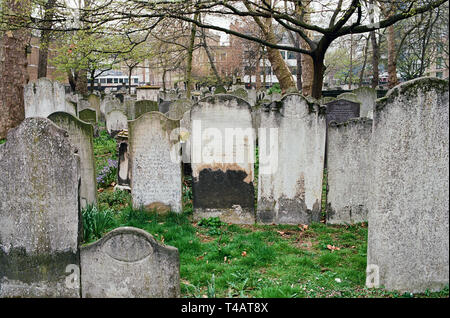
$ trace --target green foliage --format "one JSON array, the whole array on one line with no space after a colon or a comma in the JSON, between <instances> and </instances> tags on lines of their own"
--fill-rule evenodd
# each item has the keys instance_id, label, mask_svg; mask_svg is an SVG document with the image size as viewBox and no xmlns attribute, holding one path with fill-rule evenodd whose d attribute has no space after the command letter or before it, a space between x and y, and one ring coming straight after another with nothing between
<instances>
[{"instance_id":1,"label":"green foliage","mask_svg":"<svg viewBox=\"0 0 450 318\"><path fill-rule=\"evenodd\" d=\"M83 241L86 242L99 239L109 230L113 228L116 224L114 217L114 211L109 209L103 210L99 210L96 206L90 205L82 210L83 236Z\"/></svg>"},{"instance_id":2,"label":"green foliage","mask_svg":"<svg viewBox=\"0 0 450 318\"><path fill-rule=\"evenodd\" d=\"M281 93L281 91L280 84L278 83L274 83L276 84L272 84L274 85L268 89L268 95L270 95L274 93Z\"/></svg>"},{"instance_id":3,"label":"green foliage","mask_svg":"<svg viewBox=\"0 0 450 318\"><path fill-rule=\"evenodd\" d=\"M223 233L221 229L222 226L226 225L226 223L222 222L219 217L211 217L209 218L204 218L200 221L198 222L198 226L204 227L209 229L208 234L211 235L219 235Z\"/></svg>"},{"instance_id":4,"label":"green foliage","mask_svg":"<svg viewBox=\"0 0 450 318\"><path fill-rule=\"evenodd\" d=\"M112 182L116 182L117 178L117 161L118 157L117 148L117 143L115 139L110 137L106 130L101 130L98 137L94 138L93 145L94 143L94 152L96 168L96 173L97 183L98 187L108 187Z\"/></svg>"},{"instance_id":5,"label":"green foliage","mask_svg":"<svg viewBox=\"0 0 450 318\"><path fill-rule=\"evenodd\" d=\"M0 145L6 143L6 139L0 139Z\"/></svg>"},{"instance_id":6,"label":"green foliage","mask_svg":"<svg viewBox=\"0 0 450 318\"><path fill-rule=\"evenodd\" d=\"M98 198L98 203L100 208L108 209L112 209L116 211L121 210L131 204L131 196L129 192L121 190L114 191L106 191L99 193Z\"/></svg>"}]
</instances>

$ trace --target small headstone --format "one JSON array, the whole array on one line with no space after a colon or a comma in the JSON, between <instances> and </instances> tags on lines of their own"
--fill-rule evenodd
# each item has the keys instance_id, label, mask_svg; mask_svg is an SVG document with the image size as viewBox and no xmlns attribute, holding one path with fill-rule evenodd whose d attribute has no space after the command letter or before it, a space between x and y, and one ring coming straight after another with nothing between
<instances>
[{"instance_id":1,"label":"small headstone","mask_svg":"<svg viewBox=\"0 0 450 318\"><path fill-rule=\"evenodd\" d=\"M176 248L160 244L148 233L140 229L129 227L122 227L114 230L105 235L101 240L81 248L81 256L82 298L175 298L180 297L180 267L179 254Z\"/></svg>"},{"instance_id":2,"label":"small headstone","mask_svg":"<svg viewBox=\"0 0 450 318\"><path fill-rule=\"evenodd\" d=\"M58 127L46 118L27 118L18 127L9 131L6 143L0 145L0 170L2 174L0 182L0 297L80 297L80 276L75 275L70 279L67 269L76 268L79 263L78 249L79 235L79 202L80 162L70 142L66 131Z\"/></svg>"},{"instance_id":3,"label":"small headstone","mask_svg":"<svg viewBox=\"0 0 450 318\"><path fill-rule=\"evenodd\" d=\"M326 115L327 123L334 121L338 123L344 122L352 118L356 118L360 117L360 103L358 103L343 99L337 99L326 104Z\"/></svg>"},{"instance_id":4,"label":"small headstone","mask_svg":"<svg viewBox=\"0 0 450 318\"><path fill-rule=\"evenodd\" d=\"M79 119L86 122L93 124L96 124L97 122L97 114L96 110L88 108L86 108L79 112Z\"/></svg>"},{"instance_id":5,"label":"small headstone","mask_svg":"<svg viewBox=\"0 0 450 318\"><path fill-rule=\"evenodd\" d=\"M158 112L147 112L137 119L129 122L129 147L131 171L131 182L133 205L136 208L144 208L148 210L158 209L163 205L165 211L182 212L181 160L180 155L178 135L176 130L179 130L179 121L171 120L164 115Z\"/></svg>"},{"instance_id":6,"label":"small headstone","mask_svg":"<svg viewBox=\"0 0 450 318\"><path fill-rule=\"evenodd\" d=\"M183 100L178 100L173 102L170 106L169 110L166 115L168 117L172 119L177 119L177 120L181 119L184 114L191 109L193 104L191 101L185 99Z\"/></svg>"},{"instance_id":7,"label":"small headstone","mask_svg":"<svg viewBox=\"0 0 450 318\"><path fill-rule=\"evenodd\" d=\"M99 96L95 94L90 94L87 99L89 104L89 108L94 109L98 112L96 113L99 114L101 113L100 104L101 106L101 100Z\"/></svg>"},{"instance_id":8,"label":"small headstone","mask_svg":"<svg viewBox=\"0 0 450 318\"><path fill-rule=\"evenodd\" d=\"M93 143L93 136L94 130L91 124L81 121L70 114L61 112L56 112L47 117L59 127L65 130L69 133L69 139L72 145L76 147L78 155L80 156L81 168L80 202L81 208L85 208L88 205L97 204L97 189Z\"/></svg>"},{"instance_id":9,"label":"small headstone","mask_svg":"<svg viewBox=\"0 0 450 318\"><path fill-rule=\"evenodd\" d=\"M159 108L157 102L149 100L138 100L135 104L135 119L137 119L144 114L148 112L158 112Z\"/></svg>"},{"instance_id":10,"label":"small headstone","mask_svg":"<svg viewBox=\"0 0 450 318\"><path fill-rule=\"evenodd\" d=\"M125 129L128 129L128 122L127 117L122 111L118 110L114 110L112 111L106 115L106 124L107 130L110 135L114 135L118 132Z\"/></svg>"},{"instance_id":11,"label":"small headstone","mask_svg":"<svg viewBox=\"0 0 450 318\"><path fill-rule=\"evenodd\" d=\"M161 103L160 101L158 108L159 108L159 112L164 113L162 114L166 114L169 111L170 107L170 105L174 102L172 101L162 101Z\"/></svg>"},{"instance_id":12,"label":"small headstone","mask_svg":"<svg viewBox=\"0 0 450 318\"><path fill-rule=\"evenodd\" d=\"M361 87L359 88L354 90L353 92L356 96L359 101L361 101L361 105L360 116L363 117L373 118L373 113L377 97L377 93L375 89L368 87Z\"/></svg>"}]
</instances>

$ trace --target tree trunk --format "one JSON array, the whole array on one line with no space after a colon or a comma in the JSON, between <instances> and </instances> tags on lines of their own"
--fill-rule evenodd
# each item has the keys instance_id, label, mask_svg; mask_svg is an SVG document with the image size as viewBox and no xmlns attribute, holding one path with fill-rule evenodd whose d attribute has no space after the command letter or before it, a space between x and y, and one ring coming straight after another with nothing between
<instances>
[{"instance_id":1,"label":"tree trunk","mask_svg":"<svg viewBox=\"0 0 450 318\"><path fill-rule=\"evenodd\" d=\"M38 78L47 77L48 56L49 52L49 48L51 36L51 27L52 29L51 21L54 15L54 11L53 10L55 6L56 0L48 0L45 6L44 23L44 28L41 32L40 45L39 51L38 72Z\"/></svg>"},{"instance_id":2,"label":"tree trunk","mask_svg":"<svg viewBox=\"0 0 450 318\"><path fill-rule=\"evenodd\" d=\"M88 73L87 70L80 70L78 73L78 75L76 81L76 86L75 91L80 94L84 96L88 95L87 74Z\"/></svg>"},{"instance_id":3,"label":"tree trunk","mask_svg":"<svg viewBox=\"0 0 450 318\"><path fill-rule=\"evenodd\" d=\"M0 139L4 139L9 130L19 125L25 119L24 98L24 85L28 80L26 48L29 31L21 28L16 30L9 30L0 33L0 121ZM21 13L28 10L28 1L7 0L3 4L13 12ZM14 20L14 17L10 19Z\"/></svg>"},{"instance_id":4,"label":"tree trunk","mask_svg":"<svg viewBox=\"0 0 450 318\"><path fill-rule=\"evenodd\" d=\"M395 31L394 25L392 25L387 28L388 32L387 40L388 48L388 88L392 88L398 84L396 62L397 59L396 56Z\"/></svg>"},{"instance_id":5,"label":"tree trunk","mask_svg":"<svg viewBox=\"0 0 450 318\"><path fill-rule=\"evenodd\" d=\"M379 49L375 31L371 31L370 35L372 47L372 73L373 71L372 78L372 82L371 84L372 88L376 88L378 86L379 82Z\"/></svg>"},{"instance_id":6,"label":"tree trunk","mask_svg":"<svg viewBox=\"0 0 450 318\"><path fill-rule=\"evenodd\" d=\"M188 50L187 55L186 76L185 83L186 81L186 95L187 99L191 99L192 81L192 63L194 47L195 42L196 30L196 25L194 22L192 25L190 38ZM194 16L194 20L197 21L199 17L199 15L197 12Z\"/></svg>"},{"instance_id":7,"label":"tree trunk","mask_svg":"<svg viewBox=\"0 0 450 318\"><path fill-rule=\"evenodd\" d=\"M129 86L128 84L129 88L128 86L129 95L131 95L132 81L131 83L132 79L132 73L133 69L134 68L130 67L128 69L128 82Z\"/></svg>"},{"instance_id":8,"label":"tree trunk","mask_svg":"<svg viewBox=\"0 0 450 318\"><path fill-rule=\"evenodd\" d=\"M300 53L296 53L297 69L296 75L297 77L297 89L301 92L303 88L302 81L302 75L303 71L302 66L302 54ZM297 36L296 47L299 48L300 48L300 46L301 38L299 34L295 35Z\"/></svg>"},{"instance_id":9,"label":"tree trunk","mask_svg":"<svg viewBox=\"0 0 450 318\"><path fill-rule=\"evenodd\" d=\"M325 69L324 62L324 55L322 54L317 54L313 60L313 80L311 88L311 96L316 99L320 99L322 96L322 90L324 73Z\"/></svg>"},{"instance_id":10,"label":"tree trunk","mask_svg":"<svg viewBox=\"0 0 450 318\"><path fill-rule=\"evenodd\" d=\"M366 41L364 49L364 56L363 63L360 74L359 83L359 88L360 86L361 88L364 77L364 74L367 62L367 57L369 42L370 38L370 34Z\"/></svg>"}]
</instances>

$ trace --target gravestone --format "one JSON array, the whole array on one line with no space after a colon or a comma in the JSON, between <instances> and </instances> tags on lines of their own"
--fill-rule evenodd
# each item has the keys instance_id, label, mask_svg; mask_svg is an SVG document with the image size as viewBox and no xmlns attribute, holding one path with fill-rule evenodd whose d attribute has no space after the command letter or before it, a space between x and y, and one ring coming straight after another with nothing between
<instances>
[{"instance_id":1,"label":"gravestone","mask_svg":"<svg viewBox=\"0 0 450 318\"><path fill-rule=\"evenodd\" d=\"M137 119L144 114L148 112L158 112L159 110L157 102L156 102L149 100L138 100L135 104L135 119Z\"/></svg>"},{"instance_id":2,"label":"gravestone","mask_svg":"<svg viewBox=\"0 0 450 318\"><path fill-rule=\"evenodd\" d=\"M239 89L238 87L235 91L234 90L231 94L236 96L245 100L247 100L249 96L248 95L247 91L243 88L241 86Z\"/></svg>"},{"instance_id":3,"label":"gravestone","mask_svg":"<svg viewBox=\"0 0 450 318\"><path fill-rule=\"evenodd\" d=\"M166 115L168 117L172 119L177 119L177 120L181 119L184 114L191 109L193 104L191 101L185 99L183 100L178 100L173 102L170 106L169 110Z\"/></svg>"},{"instance_id":4,"label":"gravestone","mask_svg":"<svg viewBox=\"0 0 450 318\"><path fill-rule=\"evenodd\" d=\"M105 122L106 114L114 110L121 110L125 112L125 106L118 99L111 95L106 95L101 102L100 107L100 120Z\"/></svg>"},{"instance_id":5,"label":"gravestone","mask_svg":"<svg viewBox=\"0 0 450 318\"><path fill-rule=\"evenodd\" d=\"M122 111L118 110L113 110L106 115L106 124L107 130L109 134L114 135L118 132L124 129L128 129L128 124L127 117Z\"/></svg>"},{"instance_id":6,"label":"gravestone","mask_svg":"<svg viewBox=\"0 0 450 318\"><path fill-rule=\"evenodd\" d=\"M170 107L173 102L174 101L162 101L159 105L158 107L159 111L160 112L164 114L165 114L169 111Z\"/></svg>"},{"instance_id":7,"label":"gravestone","mask_svg":"<svg viewBox=\"0 0 450 318\"><path fill-rule=\"evenodd\" d=\"M174 212L182 212L181 158L179 149L177 148L179 140L175 138L173 130L179 129L179 121L171 120L164 115L158 112L150 112L145 114L133 121L129 121L129 147L131 170L131 182L133 205L136 209L142 207L148 210L158 209L164 212L170 210Z\"/></svg>"},{"instance_id":8,"label":"gravestone","mask_svg":"<svg viewBox=\"0 0 450 318\"><path fill-rule=\"evenodd\" d=\"M344 123L338 124L334 122L329 124L327 135L327 182L328 186L327 203L327 223L334 224L351 224L368 221L368 202L370 194L369 188L371 179L370 166L371 159L370 154L370 144L372 132L372 120L365 118L358 119L352 119Z\"/></svg>"},{"instance_id":9,"label":"gravestone","mask_svg":"<svg viewBox=\"0 0 450 318\"><path fill-rule=\"evenodd\" d=\"M142 86L136 88L137 99L138 101L142 100L146 100L153 101L157 103L160 90L161 87L157 86ZM163 99L167 100L171 100L172 99L166 98ZM136 118L138 117L137 115Z\"/></svg>"},{"instance_id":10,"label":"gravestone","mask_svg":"<svg viewBox=\"0 0 450 318\"><path fill-rule=\"evenodd\" d=\"M341 99L337 99L326 104L326 115L327 123L334 121L340 123L344 122L352 118L358 118L360 114L360 103L356 103L348 100Z\"/></svg>"},{"instance_id":11,"label":"gravestone","mask_svg":"<svg viewBox=\"0 0 450 318\"><path fill-rule=\"evenodd\" d=\"M101 106L101 101L100 97L95 94L90 94L87 99L89 104L88 108L94 109L98 112L96 113L99 114L101 113L100 104Z\"/></svg>"},{"instance_id":12,"label":"gravestone","mask_svg":"<svg viewBox=\"0 0 450 318\"><path fill-rule=\"evenodd\" d=\"M136 99L128 95L126 97L125 95L124 105L125 113L127 117L128 120L132 120L136 119L135 116L135 107Z\"/></svg>"},{"instance_id":13,"label":"gravestone","mask_svg":"<svg viewBox=\"0 0 450 318\"><path fill-rule=\"evenodd\" d=\"M281 102L268 103L261 113L261 124L258 135L259 145L259 168L257 221L266 224L307 224L320 221L322 185L325 152L326 122L324 111L318 104L310 104L303 96L296 94L285 95Z\"/></svg>"},{"instance_id":14,"label":"gravestone","mask_svg":"<svg viewBox=\"0 0 450 318\"><path fill-rule=\"evenodd\" d=\"M50 115L48 118L55 123L58 127L62 128L68 132L70 142L78 150L77 154L80 156L81 170L80 201L81 208L84 208L88 205L92 205L97 203L97 188L95 168L95 163L93 145L93 136L94 130L91 124L81 121L70 114L61 112L57 112Z\"/></svg>"},{"instance_id":15,"label":"gravestone","mask_svg":"<svg viewBox=\"0 0 450 318\"><path fill-rule=\"evenodd\" d=\"M47 118L51 113L59 111L69 112L75 116L74 108L69 106L65 101L66 96L64 86L60 83L56 81L52 81L47 78L40 78L25 85L24 96L25 118L36 117L40 117Z\"/></svg>"},{"instance_id":16,"label":"gravestone","mask_svg":"<svg viewBox=\"0 0 450 318\"><path fill-rule=\"evenodd\" d=\"M328 103L336 100L336 98L329 96L324 96L326 97L322 97L320 103L322 104L326 104Z\"/></svg>"},{"instance_id":17,"label":"gravestone","mask_svg":"<svg viewBox=\"0 0 450 318\"><path fill-rule=\"evenodd\" d=\"M219 86L215 88L214 93L215 94L225 94L227 93L226 89L222 86Z\"/></svg>"},{"instance_id":18,"label":"gravestone","mask_svg":"<svg viewBox=\"0 0 450 318\"><path fill-rule=\"evenodd\" d=\"M2 174L0 184L0 297L79 297L79 277L74 277L70 284L66 284L67 266L79 264L78 250L79 236L79 200L80 164L79 159L70 143L67 132L55 125L47 118L27 118L17 127L9 131L6 143L0 145L0 170Z\"/></svg>"},{"instance_id":19,"label":"gravestone","mask_svg":"<svg viewBox=\"0 0 450 318\"><path fill-rule=\"evenodd\" d=\"M383 286L388 290L395 290L414 293L438 290L449 284L449 92L448 81L431 78L420 78L399 85L390 90L385 98L377 100L374 116L373 134L371 198L370 202L367 260L367 286Z\"/></svg>"},{"instance_id":20,"label":"gravestone","mask_svg":"<svg viewBox=\"0 0 450 318\"><path fill-rule=\"evenodd\" d=\"M252 126L251 107L246 101L231 95L221 94L201 99L191 110L192 138L191 151L193 183L193 194L194 216L197 220L206 217L219 217L224 222L249 224L254 223L254 136Z\"/></svg>"},{"instance_id":21,"label":"gravestone","mask_svg":"<svg viewBox=\"0 0 450 318\"><path fill-rule=\"evenodd\" d=\"M122 141L119 145L119 152L118 173L118 184L122 186L129 186L130 184L129 169L129 161L128 142L126 141Z\"/></svg>"},{"instance_id":22,"label":"gravestone","mask_svg":"<svg viewBox=\"0 0 450 318\"><path fill-rule=\"evenodd\" d=\"M95 124L97 123L97 113L94 109L86 108L79 112L79 119L88 123Z\"/></svg>"},{"instance_id":23,"label":"gravestone","mask_svg":"<svg viewBox=\"0 0 450 318\"><path fill-rule=\"evenodd\" d=\"M89 245L81 247L82 297L87 298L175 298L180 297L180 267L179 254L176 248L158 243L150 234L143 230L130 227L122 227L114 230L105 235L102 239Z\"/></svg>"},{"instance_id":24,"label":"gravestone","mask_svg":"<svg viewBox=\"0 0 450 318\"><path fill-rule=\"evenodd\" d=\"M253 108L256 105L257 95L257 94L256 90L252 88L253 89L247 90L248 96L248 101Z\"/></svg>"},{"instance_id":25,"label":"gravestone","mask_svg":"<svg viewBox=\"0 0 450 318\"><path fill-rule=\"evenodd\" d=\"M353 92L356 96L359 101L361 102L360 117L364 117L373 118L373 112L375 105L377 97L377 93L375 89L370 87L362 87L355 89Z\"/></svg>"},{"instance_id":26,"label":"gravestone","mask_svg":"<svg viewBox=\"0 0 450 318\"><path fill-rule=\"evenodd\" d=\"M361 103L361 102L358 98L356 94L348 92L344 93L343 93L339 95L338 95L336 99L339 99L351 101L357 103Z\"/></svg>"}]
</instances>

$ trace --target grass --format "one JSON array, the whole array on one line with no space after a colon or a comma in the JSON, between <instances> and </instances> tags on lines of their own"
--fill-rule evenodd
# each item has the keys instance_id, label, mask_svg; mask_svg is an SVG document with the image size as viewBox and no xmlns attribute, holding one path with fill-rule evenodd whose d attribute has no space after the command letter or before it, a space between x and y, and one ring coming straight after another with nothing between
<instances>
[{"instance_id":1,"label":"grass","mask_svg":"<svg viewBox=\"0 0 450 318\"><path fill-rule=\"evenodd\" d=\"M365 287L365 278L368 224L366 223L348 226L330 225L315 223L309 226L275 225L244 225L226 224L215 218L204 219L199 222L192 222L192 197L191 180L187 178L183 182L184 212L180 214L170 213L166 215L160 215L132 208L130 194L126 192L112 192L108 189L99 194L99 203L97 213L104 213L98 216L90 215L91 224L99 224L94 232L86 234L86 243L92 242L116 227L131 226L145 230L161 243L179 248L180 258L181 297L232 297L267 298L280 297L284 298L299 297L385 297L389 298L412 297L449 297L449 287L438 293L406 294L378 289L369 289ZM97 153L105 153L112 149L107 142L97 142L104 150Z\"/></svg>"}]
</instances>

